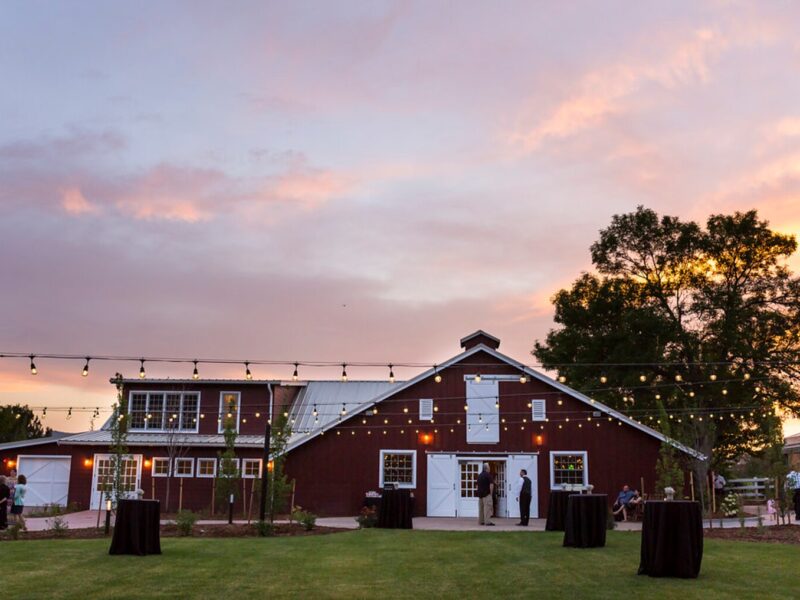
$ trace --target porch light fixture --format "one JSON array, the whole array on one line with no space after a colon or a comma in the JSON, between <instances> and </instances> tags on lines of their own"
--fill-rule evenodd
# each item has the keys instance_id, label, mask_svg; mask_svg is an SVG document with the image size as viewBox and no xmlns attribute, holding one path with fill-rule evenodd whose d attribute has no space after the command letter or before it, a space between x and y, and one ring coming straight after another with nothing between
<instances>
[{"instance_id":1,"label":"porch light fixture","mask_svg":"<svg viewBox=\"0 0 800 600\"><path fill-rule=\"evenodd\" d=\"M35 356L34 355L30 355L30 369L31 375L36 375L38 372L35 364L34 361Z\"/></svg>"},{"instance_id":2,"label":"porch light fixture","mask_svg":"<svg viewBox=\"0 0 800 600\"><path fill-rule=\"evenodd\" d=\"M192 375L192 378L195 380L199 379L199 374L197 366L197 360L195 360L194 362L193 360L194 367Z\"/></svg>"},{"instance_id":3,"label":"porch light fixture","mask_svg":"<svg viewBox=\"0 0 800 600\"><path fill-rule=\"evenodd\" d=\"M150 459L144 459L143 466L146 468L150 468L152 463Z\"/></svg>"},{"instance_id":4,"label":"porch light fixture","mask_svg":"<svg viewBox=\"0 0 800 600\"><path fill-rule=\"evenodd\" d=\"M348 378L346 370L346 363L342 363L342 368L341 381L343 382L347 382Z\"/></svg>"},{"instance_id":5,"label":"porch light fixture","mask_svg":"<svg viewBox=\"0 0 800 600\"><path fill-rule=\"evenodd\" d=\"M83 463L86 468L91 467L93 464L93 459L88 457L84 459Z\"/></svg>"},{"instance_id":6,"label":"porch light fixture","mask_svg":"<svg viewBox=\"0 0 800 600\"><path fill-rule=\"evenodd\" d=\"M391 383L395 383L395 376L393 370L393 366L391 363L388 365L389 369L389 382Z\"/></svg>"},{"instance_id":7,"label":"porch light fixture","mask_svg":"<svg viewBox=\"0 0 800 600\"><path fill-rule=\"evenodd\" d=\"M252 380L252 374L249 367L249 362L245 362L246 371L245 374L245 379L248 380Z\"/></svg>"},{"instance_id":8,"label":"porch light fixture","mask_svg":"<svg viewBox=\"0 0 800 600\"><path fill-rule=\"evenodd\" d=\"M88 376L89 370L89 364L90 358L86 356L86 362L83 368L82 372L82 376L84 377Z\"/></svg>"},{"instance_id":9,"label":"porch light fixture","mask_svg":"<svg viewBox=\"0 0 800 600\"><path fill-rule=\"evenodd\" d=\"M145 363L144 359L140 359L140 363L139 378L143 380L146 376L146 374L144 364Z\"/></svg>"}]
</instances>

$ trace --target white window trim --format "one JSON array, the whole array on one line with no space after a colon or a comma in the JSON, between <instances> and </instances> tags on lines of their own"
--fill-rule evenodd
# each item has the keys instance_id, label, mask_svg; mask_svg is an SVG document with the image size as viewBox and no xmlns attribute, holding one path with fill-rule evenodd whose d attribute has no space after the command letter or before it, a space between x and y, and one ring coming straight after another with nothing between
<instances>
[{"instance_id":1,"label":"white window trim","mask_svg":"<svg viewBox=\"0 0 800 600\"><path fill-rule=\"evenodd\" d=\"M243 479L259 479L262 475L262 459L244 458L242 460L242 464L241 475ZM259 464L258 473L256 476L250 475L246 475L245 465L254 463L255 462Z\"/></svg>"},{"instance_id":2,"label":"white window trim","mask_svg":"<svg viewBox=\"0 0 800 600\"><path fill-rule=\"evenodd\" d=\"M209 458L203 457L197 459L196 470L196 476L199 478L215 478L217 473L217 466L218 460L215 458ZM210 461L213 465L213 474L209 475L205 474L201 474L200 467L200 461Z\"/></svg>"},{"instance_id":3,"label":"white window trim","mask_svg":"<svg viewBox=\"0 0 800 600\"><path fill-rule=\"evenodd\" d=\"M588 485L589 478L588 477L588 451L576 450L574 451L551 451L549 460L550 478L550 490L555 489L554 472L554 457L566 455L583 455L583 462L584 466L583 473L583 484L584 486Z\"/></svg>"},{"instance_id":4,"label":"white window trim","mask_svg":"<svg viewBox=\"0 0 800 600\"><path fill-rule=\"evenodd\" d=\"M237 391L221 391L219 398L218 427L218 433L220 434L224 433L224 424L225 418L222 417L227 413L223 412L223 403L225 395L236 395L237 399L236 404L237 408L235 414L236 427L235 429L237 433L239 432L241 409L242 411L241 402L241 392Z\"/></svg>"},{"instance_id":5,"label":"white window trim","mask_svg":"<svg viewBox=\"0 0 800 600\"><path fill-rule=\"evenodd\" d=\"M199 417L201 402L201 391L195 391L157 390L130 390L128 398L128 412L129 418L132 411L132 396L135 394L144 394L147 396L145 414L151 413L150 408L150 394L164 394L164 400L161 411L163 416L162 423L168 422L169 415L166 406L166 394L181 394L181 408L180 416L187 416L194 419L194 428L190 429L186 429L178 427L173 430L184 433L198 433L199 429ZM189 414L184 415L183 410L183 396L186 394L197 394L197 406L193 417ZM141 428L130 427L128 431L137 432L167 432L172 430L165 428L155 428L148 427L148 419L145 419L145 427Z\"/></svg>"},{"instance_id":6,"label":"white window trim","mask_svg":"<svg viewBox=\"0 0 800 600\"><path fill-rule=\"evenodd\" d=\"M398 483L398 488L405 489L416 489L417 473L417 450L399 449L381 449L379 456L379 488L382 489L384 485L384 457L388 454L404 454L412 456L412 480L411 484L403 483Z\"/></svg>"},{"instance_id":7,"label":"white window trim","mask_svg":"<svg viewBox=\"0 0 800 600\"><path fill-rule=\"evenodd\" d=\"M194 477L195 469L195 459L190 457L177 457L174 459L175 463L173 470L174 476L178 478L189 478ZM190 474L182 474L178 473L177 465L179 461L189 461L192 465Z\"/></svg>"},{"instance_id":8,"label":"white window trim","mask_svg":"<svg viewBox=\"0 0 800 600\"><path fill-rule=\"evenodd\" d=\"M169 477L171 473L171 466L170 461L168 457L153 457L151 461L151 477L160 478ZM166 474L162 474L156 473L155 469L157 461L166 461L168 467L168 471Z\"/></svg>"},{"instance_id":9,"label":"white window trim","mask_svg":"<svg viewBox=\"0 0 800 600\"><path fill-rule=\"evenodd\" d=\"M547 420L546 399L531 399L531 420L538 422L543 422ZM535 416L537 402L541 402L543 410L542 409L543 415L540 419Z\"/></svg>"}]
</instances>

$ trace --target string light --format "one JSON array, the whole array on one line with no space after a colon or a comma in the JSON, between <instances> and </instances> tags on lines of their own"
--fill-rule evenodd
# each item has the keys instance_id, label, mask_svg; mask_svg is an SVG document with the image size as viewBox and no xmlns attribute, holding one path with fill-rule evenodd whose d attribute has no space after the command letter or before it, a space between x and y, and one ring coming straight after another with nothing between
<instances>
[{"instance_id":1,"label":"string light","mask_svg":"<svg viewBox=\"0 0 800 600\"><path fill-rule=\"evenodd\" d=\"M474 382L476 383L480 383L481 381L481 377L480 373L477 373L474 378Z\"/></svg>"},{"instance_id":2,"label":"string light","mask_svg":"<svg viewBox=\"0 0 800 600\"><path fill-rule=\"evenodd\" d=\"M342 404L341 415L343 416L347 414L347 411L345 403Z\"/></svg>"},{"instance_id":3,"label":"string light","mask_svg":"<svg viewBox=\"0 0 800 600\"><path fill-rule=\"evenodd\" d=\"M313 406L312 416L317 417L318 415L317 407L315 403Z\"/></svg>"},{"instance_id":4,"label":"string light","mask_svg":"<svg viewBox=\"0 0 800 600\"><path fill-rule=\"evenodd\" d=\"M523 372L520 376L520 382L521 384L525 384L527 383L528 379L525 373Z\"/></svg>"},{"instance_id":5,"label":"string light","mask_svg":"<svg viewBox=\"0 0 800 600\"><path fill-rule=\"evenodd\" d=\"M647 380L647 378L645 374L640 374L639 379L640 382L646 382Z\"/></svg>"},{"instance_id":6,"label":"string light","mask_svg":"<svg viewBox=\"0 0 800 600\"><path fill-rule=\"evenodd\" d=\"M34 362L35 355L30 355L30 371L32 375L37 375L38 371Z\"/></svg>"},{"instance_id":7,"label":"string light","mask_svg":"<svg viewBox=\"0 0 800 600\"><path fill-rule=\"evenodd\" d=\"M196 360L192 362L194 363L194 367L192 375L192 379L196 380L199 379L199 374L197 366L198 361Z\"/></svg>"},{"instance_id":8,"label":"string light","mask_svg":"<svg viewBox=\"0 0 800 600\"><path fill-rule=\"evenodd\" d=\"M89 370L89 364L90 358L86 356L86 362L82 370L82 376L84 377L88 376Z\"/></svg>"},{"instance_id":9,"label":"string light","mask_svg":"<svg viewBox=\"0 0 800 600\"><path fill-rule=\"evenodd\" d=\"M144 359L140 359L140 364L139 377L140 379L144 379L146 375L145 370L144 363L145 363Z\"/></svg>"},{"instance_id":10,"label":"string light","mask_svg":"<svg viewBox=\"0 0 800 600\"><path fill-rule=\"evenodd\" d=\"M393 366L391 363L388 365L389 369L389 382L391 383L395 383L395 376L393 370Z\"/></svg>"},{"instance_id":11,"label":"string light","mask_svg":"<svg viewBox=\"0 0 800 600\"><path fill-rule=\"evenodd\" d=\"M298 368L299 364L298 363L294 363L294 370L292 376L292 380L296 382L299 378L298 372Z\"/></svg>"},{"instance_id":12,"label":"string light","mask_svg":"<svg viewBox=\"0 0 800 600\"><path fill-rule=\"evenodd\" d=\"M434 370L435 374L434 379L435 383L441 383L442 379L442 375L438 372L437 365L434 365Z\"/></svg>"},{"instance_id":13,"label":"string light","mask_svg":"<svg viewBox=\"0 0 800 600\"><path fill-rule=\"evenodd\" d=\"M600 377L600 381L602 384L606 384L608 380L607 376L604 374L603 373Z\"/></svg>"},{"instance_id":14,"label":"string light","mask_svg":"<svg viewBox=\"0 0 800 600\"><path fill-rule=\"evenodd\" d=\"M249 367L249 362L244 362L246 368L245 377L246 380L252 380L252 375L251 371Z\"/></svg>"},{"instance_id":15,"label":"string light","mask_svg":"<svg viewBox=\"0 0 800 600\"><path fill-rule=\"evenodd\" d=\"M558 378L558 381L561 383L565 383L566 381L566 376L562 375L561 374Z\"/></svg>"},{"instance_id":16,"label":"string light","mask_svg":"<svg viewBox=\"0 0 800 600\"><path fill-rule=\"evenodd\" d=\"M711 374L709 377L709 378L712 382L717 380L717 376L716 373L711 373Z\"/></svg>"},{"instance_id":17,"label":"string light","mask_svg":"<svg viewBox=\"0 0 800 600\"><path fill-rule=\"evenodd\" d=\"M348 378L346 370L346 364L344 363L342 364L342 368L341 381L343 382L347 382Z\"/></svg>"}]
</instances>

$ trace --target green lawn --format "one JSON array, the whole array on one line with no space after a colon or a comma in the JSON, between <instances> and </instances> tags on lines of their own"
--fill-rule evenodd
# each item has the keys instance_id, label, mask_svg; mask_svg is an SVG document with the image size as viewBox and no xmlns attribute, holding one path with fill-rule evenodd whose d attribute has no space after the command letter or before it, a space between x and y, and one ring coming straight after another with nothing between
<instances>
[{"instance_id":1,"label":"green lawn","mask_svg":"<svg viewBox=\"0 0 800 600\"><path fill-rule=\"evenodd\" d=\"M376 596L426 598L521 597L534 598L704 598L788 598L797 592L797 546L706 540L702 571L698 580L656 579L637 575L640 534L628 532L610 532L605 549L566 549L561 546L562 533L537 533L441 532L366 530L321 536L288 538L162 539L162 556L135 557L107 555L108 540L55 540L0 543L3 597L12 598L217 598L223 600L241 598L307 597L347 598Z\"/></svg>"}]
</instances>

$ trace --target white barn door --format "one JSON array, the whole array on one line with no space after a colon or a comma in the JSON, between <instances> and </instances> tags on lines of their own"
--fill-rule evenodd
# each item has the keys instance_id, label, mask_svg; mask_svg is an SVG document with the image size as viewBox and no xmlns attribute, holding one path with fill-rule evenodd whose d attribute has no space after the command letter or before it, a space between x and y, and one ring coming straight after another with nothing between
<instances>
[{"instance_id":1,"label":"white barn door","mask_svg":"<svg viewBox=\"0 0 800 600\"><path fill-rule=\"evenodd\" d=\"M26 505L33 506L44 506L50 504L56 504L60 506L67 506L71 461L71 456L49 456L27 455L17 457L17 466L18 472L26 476L28 489L25 501Z\"/></svg>"},{"instance_id":2,"label":"white barn door","mask_svg":"<svg viewBox=\"0 0 800 600\"><path fill-rule=\"evenodd\" d=\"M511 518L519 518L519 505L516 493L516 487L518 483L520 470L525 469L532 485L531 493L532 497L530 509L530 518L538 518L538 498L537 471L538 455L509 455L507 462L507 490L508 516Z\"/></svg>"},{"instance_id":3,"label":"white barn door","mask_svg":"<svg viewBox=\"0 0 800 600\"><path fill-rule=\"evenodd\" d=\"M429 454L427 458L427 516L442 516L451 517L455 516L456 504L456 487L455 483L456 475L456 460L455 455L443 454Z\"/></svg>"}]
</instances>

